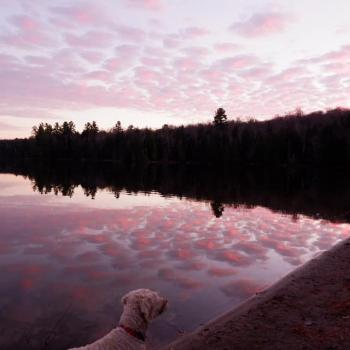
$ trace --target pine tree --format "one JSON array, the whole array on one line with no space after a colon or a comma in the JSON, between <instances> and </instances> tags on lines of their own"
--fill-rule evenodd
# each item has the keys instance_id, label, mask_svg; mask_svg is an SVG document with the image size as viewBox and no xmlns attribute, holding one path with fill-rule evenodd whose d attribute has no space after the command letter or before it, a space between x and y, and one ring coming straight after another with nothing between
<instances>
[{"instance_id":1,"label":"pine tree","mask_svg":"<svg viewBox=\"0 0 350 350\"><path fill-rule=\"evenodd\" d=\"M214 117L214 121L213 122L216 126L221 125L222 125L227 121L227 117L226 112L223 108L218 108Z\"/></svg>"}]
</instances>

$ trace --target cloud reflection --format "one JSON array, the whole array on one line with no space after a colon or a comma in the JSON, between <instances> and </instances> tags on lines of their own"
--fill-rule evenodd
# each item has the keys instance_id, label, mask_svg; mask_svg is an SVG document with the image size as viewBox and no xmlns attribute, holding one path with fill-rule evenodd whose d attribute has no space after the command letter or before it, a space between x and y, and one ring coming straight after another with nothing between
<instances>
[{"instance_id":1,"label":"cloud reflection","mask_svg":"<svg viewBox=\"0 0 350 350\"><path fill-rule=\"evenodd\" d=\"M1 315L1 323L7 327L21 324L24 319L33 327L38 327L44 332L46 328L38 322L49 314L45 305L56 305L56 316L68 305L72 305L71 321L77 331L90 322L92 337L115 323L121 310L118 300L127 290L142 287L156 288L168 296L175 311L175 320L181 328L181 318L186 318L186 312L204 308L198 293L211 292L216 296L211 301L213 308L227 302L231 306L243 300L274 281L321 250L326 249L349 234L349 226L330 223L301 216L296 220L260 207L252 209L225 208L225 215L219 219L213 217L209 204L176 200L164 206L129 205L117 209L79 206L66 202L60 206L55 206L44 197L28 197L25 201L15 201L7 197L1 197L0 210L1 233L0 238L0 262L2 273L0 296L5 302L6 316ZM187 311L181 303L185 295L193 309ZM6 336L0 342L3 347L13 340ZM208 314L207 319L214 315Z\"/></svg>"}]
</instances>

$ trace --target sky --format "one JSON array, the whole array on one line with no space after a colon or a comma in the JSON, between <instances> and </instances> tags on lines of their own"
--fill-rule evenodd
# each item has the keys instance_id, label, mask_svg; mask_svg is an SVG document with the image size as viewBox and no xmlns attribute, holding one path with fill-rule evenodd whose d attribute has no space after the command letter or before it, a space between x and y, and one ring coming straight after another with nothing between
<instances>
[{"instance_id":1,"label":"sky","mask_svg":"<svg viewBox=\"0 0 350 350\"><path fill-rule=\"evenodd\" d=\"M230 119L253 117L262 120L300 108L306 112L337 107L350 107L350 23L348 19L350 4L349 0L296 0L292 1L272 0L89 0L76 1L55 0L0 0L2 5L0 16L0 139L29 136L32 126L42 121L50 123L73 120L80 131L86 122L95 120L102 129L112 128L119 119L124 127L131 126L159 128L164 124L177 125L211 121L218 107L225 108Z\"/></svg>"}]
</instances>

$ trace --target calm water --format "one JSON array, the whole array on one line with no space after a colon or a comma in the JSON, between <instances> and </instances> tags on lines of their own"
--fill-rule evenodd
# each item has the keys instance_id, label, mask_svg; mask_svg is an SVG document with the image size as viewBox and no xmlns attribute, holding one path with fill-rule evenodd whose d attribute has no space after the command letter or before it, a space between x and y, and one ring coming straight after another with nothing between
<instances>
[{"instance_id":1,"label":"calm water","mask_svg":"<svg viewBox=\"0 0 350 350\"><path fill-rule=\"evenodd\" d=\"M171 196L165 198L155 192L144 194L129 194L123 190L117 195L108 189L98 189L93 200L80 186L75 187L73 197L33 191L33 182L21 176L2 174L0 178L0 310L0 347L8 349L63 349L69 346L84 344L102 335L116 325L121 312L120 297L128 291L137 288L151 288L168 297L170 306L166 313L153 323L148 334L148 341L151 346L157 346L193 329L237 304L276 281L290 271L349 235L349 224L333 223L300 215L284 215L260 206L250 208L239 206L225 207L222 217L220 206L209 201L197 201Z\"/></svg>"}]
</instances>

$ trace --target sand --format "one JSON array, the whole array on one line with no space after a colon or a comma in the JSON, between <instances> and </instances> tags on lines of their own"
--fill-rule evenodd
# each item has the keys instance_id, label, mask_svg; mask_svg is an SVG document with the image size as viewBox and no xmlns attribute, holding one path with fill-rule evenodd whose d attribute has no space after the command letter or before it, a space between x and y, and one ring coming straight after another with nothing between
<instances>
[{"instance_id":1,"label":"sand","mask_svg":"<svg viewBox=\"0 0 350 350\"><path fill-rule=\"evenodd\" d=\"M192 349L241 350L267 349L300 350L318 349L331 350L350 349L350 240L346 240L302 266L266 290L254 296L231 311L208 323L192 333L185 335L174 342L162 348L162 350L188 350Z\"/></svg>"}]
</instances>

